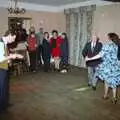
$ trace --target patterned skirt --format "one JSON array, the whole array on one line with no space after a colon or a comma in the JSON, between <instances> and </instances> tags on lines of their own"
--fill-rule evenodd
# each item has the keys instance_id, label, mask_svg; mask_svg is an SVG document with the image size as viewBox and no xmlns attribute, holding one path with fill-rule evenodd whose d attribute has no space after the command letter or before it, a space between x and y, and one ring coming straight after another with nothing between
<instances>
[{"instance_id":1,"label":"patterned skirt","mask_svg":"<svg viewBox=\"0 0 120 120\"><path fill-rule=\"evenodd\" d=\"M102 62L101 65L100 63L96 69L96 76L98 77L106 83L107 83L109 87L114 88L118 86L119 84L120 86L120 64L119 66L118 62L114 62L113 64L113 62L109 63L105 62Z\"/></svg>"}]
</instances>

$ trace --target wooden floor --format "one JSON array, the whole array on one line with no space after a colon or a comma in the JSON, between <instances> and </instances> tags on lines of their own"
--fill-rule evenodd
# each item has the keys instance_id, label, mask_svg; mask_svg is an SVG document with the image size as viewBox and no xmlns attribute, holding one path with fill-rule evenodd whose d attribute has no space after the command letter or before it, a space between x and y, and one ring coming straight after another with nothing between
<instances>
[{"instance_id":1,"label":"wooden floor","mask_svg":"<svg viewBox=\"0 0 120 120\"><path fill-rule=\"evenodd\" d=\"M8 112L1 115L0 116L0 120L120 120L120 102L119 102L115 105L111 104L111 100L107 100L107 101L102 100L103 90L103 83L99 83L96 92L91 89L92 88L88 88L87 83L87 74L86 70L80 69L72 69L69 73L64 75L59 73L53 73L55 72L49 73L39 72L26 75L23 77L16 78L12 80L11 85L11 103L13 103L13 107L9 108Z\"/></svg>"}]
</instances>

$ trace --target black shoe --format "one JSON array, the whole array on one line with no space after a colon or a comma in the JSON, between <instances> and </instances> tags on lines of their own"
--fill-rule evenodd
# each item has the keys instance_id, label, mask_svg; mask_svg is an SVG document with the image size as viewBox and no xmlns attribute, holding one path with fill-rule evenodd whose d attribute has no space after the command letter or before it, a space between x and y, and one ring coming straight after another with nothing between
<instances>
[{"instance_id":1,"label":"black shoe","mask_svg":"<svg viewBox=\"0 0 120 120\"><path fill-rule=\"evenodd\" d=\"M87 85L90 87L93 85L89 84Z\"/></svg>"},{"instance_id":2,"label":"black shoe","mask_svg":"<svg viewBox=\"0 0 120 120\"><path fill-rule=\"evenodd\" d=\"M113 98L112 101L113 104L116 104L117 102L117 98Z\"/></svg>"},{"instance_id":3,"label":"black shoe","mask_svg":"<svg viewBox=\"0 0 120 120\"><path fill-rule=\"evenodd\" d=\"M95 92L96 90L96 86L92 86L92 88Z\"/></svg>"}]
</instances>

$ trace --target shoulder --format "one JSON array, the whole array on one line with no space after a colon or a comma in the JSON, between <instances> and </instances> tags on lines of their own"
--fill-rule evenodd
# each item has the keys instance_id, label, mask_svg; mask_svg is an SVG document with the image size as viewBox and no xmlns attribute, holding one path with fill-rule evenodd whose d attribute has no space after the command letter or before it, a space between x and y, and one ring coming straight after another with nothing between
<instances>
[{"instance_id":1,"label":"shoulder","mask_svg":"<svg viewBox=\"0 0 120 120\"><path fill-rule=\"evenodd\" d=\"M53 39L53 37L51 37L50 40L51 42Z\"/></svg>"},{"instance_id":2,"label":"shoulder","mask_svg":"<svg viewBox=\"0 0 120 120\"><path fill-rule=\"evenodd\" d=\"M101 45L102 45L102 42L98 41L98 44Z\"/></svg>"},{"instance_id":3,"label":"shoulder","mask_svg":"<svg viewBox=\"0 0 120 120\"><path fill-rule=\"evenodd\" d=\"M41 34L39 33L38 31L36 34L37 36Z\"/></svg>"},{"instance_id":4,"label":"shoulder","mask_svg":"<svg viewBox=\"0 0 120 120\"><path fill-rule=\"evenodd\" d=\"M109 43L105 43L102 45L102 49L105 50L111 50L109 49L113 48L113 44Z\"/></svg>"},{"instance_id":5,"label":"shoulder","mask_svg":"<svg viewBox=\"0 0 120 120\"><path fill-rule=\"evenodd\" d=\"M58 40L62 40L61 36L58 36L57 38Z\"/></svg>"},{"instance_id":6,"label":"shoulder","mask_svg":"<svg viewBox=\"0 0 120 120\"><path fill-rule=\"evenodd\" d=\"M85 46L87 46L91 45L91 42L90 41L86 43Z\"/></svg>"},{"instance_id":7,"label":"shoulder","mask_svg":"<svg viewBox=\"0 0 120 120\"><path fill-rule=\"evenodd\" d=\"M98 46L101 47L103 46L102 42L98 42Z\"/></svg>"}]
</instances>

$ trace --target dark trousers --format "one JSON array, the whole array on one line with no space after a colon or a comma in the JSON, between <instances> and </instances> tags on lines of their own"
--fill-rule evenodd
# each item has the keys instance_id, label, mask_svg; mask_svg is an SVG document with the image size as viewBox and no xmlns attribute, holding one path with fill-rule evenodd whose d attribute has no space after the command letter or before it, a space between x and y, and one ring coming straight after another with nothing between
<instances>
[{"instance_id":1,"label":"dark trousers","mask_svg":"<svg viewBox=\"0 0 120 120\"><path fill-rule=\"evenodd\" d=\"M42 65L42 45L39 45L38 47L37 56L39 64L40 65Z\"/></svg>"},{"instance_id":2,"label":"dark trousers","mask_svg":"<svg viewBox=\"0 0 120 120\"><path fill-rule=\"evenodd\" d=\"M37 64L36 57L36 51L31 51L29 52L30 60L30 70L32 71L36 70L36 62Z\"/></svg>"},{"instance_id":3,"label":"dark trousers","mask_svg":"<svg viewBox=\"0 0 120 120\"><path fill-rule=\"evenodd\" d=\"M43 58L44 64L44 71L47 72L49 71L50 67L50 58L45 58L44 60Z\"/></svg>"},{"instance_id":4,"label":"dark trousers","mask_svg":"<svg viewBox=\"0 0 120 120\"><path fill-rule=\"evenodd\" d=\"M61 65L62 69L67 69L68 63L68 56L61 56Z\"/></svg>"},{"instance_id":5,"label":"dark trousers","mask_svg":"<svg viewBox=\"0 0 120 120\"><path fill-rule=\"evenodd\" d=\"M8 107L9 101L9 84L8 71L6 70L0 69L0 112L4 110Z\"/></svg>"}]
</instances>

